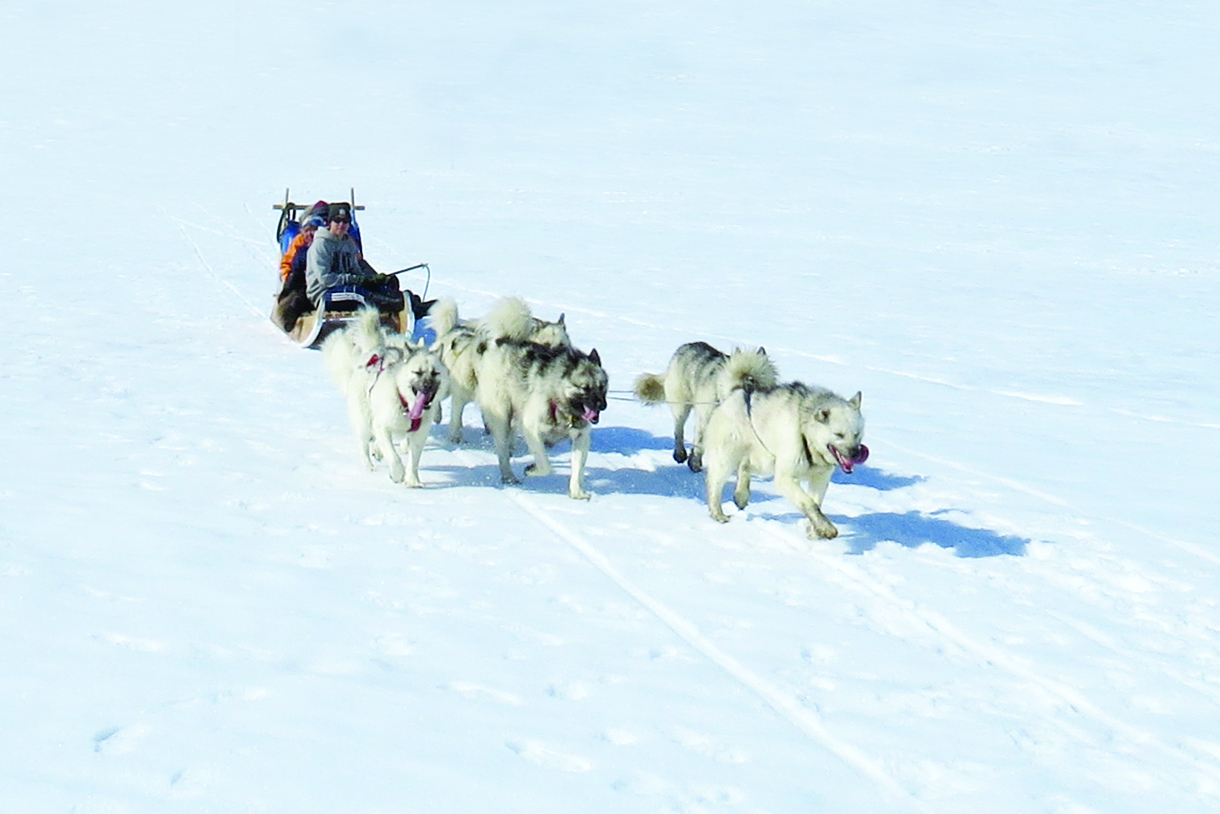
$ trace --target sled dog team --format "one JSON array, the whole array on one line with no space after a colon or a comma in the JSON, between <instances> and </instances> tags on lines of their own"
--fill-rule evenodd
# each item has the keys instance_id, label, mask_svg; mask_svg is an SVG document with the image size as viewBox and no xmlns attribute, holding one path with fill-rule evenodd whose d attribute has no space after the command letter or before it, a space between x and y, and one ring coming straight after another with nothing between
<instances>
[{"instance_id":1,"label":"sled dog team","mask_svg":"<svg viewBox=\"0 0 1220 814\"><path fill-rule=\"evenodd\" d=\"M607 405L608 379L597 351L584 352L572 346L563 315L553 323L534 317L523 299L507 296L480 320L461 320L453 299L440 300L430 310L437 339L431 344L385 330L375 309L365 309L351 325L327 338L322 349L325 366L345 396L360 458L371 469L375 458L388 463L391 480L419 488L420 457L432 425L441 421L441 399L450 398L449 441L462 442L462 412L467 403L476 402L493 439L503 483L520 483L510 464L515 433L521 432L532 455L526 474L548 475L552 471L546 449L568 438L572 446L568 495L575 499L589 499L583 484L592 428ZM847 400L826 389L797 382L782 383L765 349L737 349L728 355L701 341L679 346L664 374L643 374L635 381L634 395L646 404L668 403L674 416L674 459L696 472L705 470L707 504L714 520L728 522L721 501L724 487L735 472L734 504L746 508L752 475L774 476L777 490L803 511L811 538L833 538L839 533L820 508L835 467L847 473L867 459L860 393ZM686 448L685 427L692 411L696 415L690 451Z\"/></svg>"}]
</instances>

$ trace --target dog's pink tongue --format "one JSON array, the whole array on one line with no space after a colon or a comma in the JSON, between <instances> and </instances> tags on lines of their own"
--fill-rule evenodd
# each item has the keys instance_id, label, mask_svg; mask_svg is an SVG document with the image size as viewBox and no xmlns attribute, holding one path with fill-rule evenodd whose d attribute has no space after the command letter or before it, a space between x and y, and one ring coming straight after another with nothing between
<instances>
[{"instance_id":1,"label":"dog's pink tongue","mask_svg":"<svg viewBox=\"0 0 1220 814\"><path fill-rule=\"evenodd\" d=\"M859 450L853 458L849 459L840 452L836 447L832 446L830 448L837 462L845 474L852 474L855 465L863 463L869 458L869 449L864 445L860 445Z\"/></svg>"},{"instance_id":2,"label":"dog's pink tongue","mask_svg":"<svg viewBox=\"0 0 1220 814\"><path fill-rule=\"evenodd\" d=\"M414 432L418 430L422 422L422 416L428 405L428 393L418 393L408 412L408 416L411 422L409 431Z\"/></svg>"},{"instance_id":3,"label":"dog's pink tongue","mask_svg":"<svg viewBox=\"0 0 1220 814\"><path fill-rule=\"evenodd\" d=\"M583 419L590 423L596 424L599 420L599 411L592 408L586 408L582 416Z\"/></svg>"}]
</instances>

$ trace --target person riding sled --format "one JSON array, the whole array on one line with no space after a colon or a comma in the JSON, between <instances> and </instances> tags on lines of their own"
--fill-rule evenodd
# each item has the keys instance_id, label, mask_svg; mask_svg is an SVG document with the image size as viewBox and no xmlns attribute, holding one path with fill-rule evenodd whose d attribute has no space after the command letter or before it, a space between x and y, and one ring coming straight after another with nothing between
<instances>
[{"instance_id":1,"label":"person riding sled","mask_svg":"<svg viewBox=\"0 0 1220 814\"><path fill-rule=\"evenodd\" d=\"M282 258L280 266L281 286L273 312L272 318L284 331L292 331L299 317L314 310L314 306L306 294L306 264L308 251L317 230L325 225L325 206L322 214L310 214L301 220L299 233L292 240Z\"/></svg>"},{"instance_id":2,"label":"person riding sled","mask_svg":"<svg viewBox=\"0 0 1220 814\"><path fill-rule=\"evenodd\" d=\"M358 245L351 235L351 212L350 203L331 203L327 210L325 228L319 228L308 250L306 261L306 292L309 300L317 307L328 290L341 286L354 286L361 290L370 303L383 312L400 313L406 305L396 277L378 273L363 258Z\"/></svg>"}]
</instances>

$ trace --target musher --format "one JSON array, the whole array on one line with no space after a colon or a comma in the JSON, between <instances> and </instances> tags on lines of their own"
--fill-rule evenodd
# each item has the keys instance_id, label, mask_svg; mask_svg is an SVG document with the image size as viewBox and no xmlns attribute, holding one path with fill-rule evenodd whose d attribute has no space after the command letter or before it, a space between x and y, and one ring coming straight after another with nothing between
<instances>
[{"instance_id":1,"label":"musher","mask_svg":"<svg viewBox=\"0 0 1220 814\"><path fill-rule=\"evenodd\" d=\"M354 286L360 289L369 301L384 312L399 313L405 307L404 297L396 277L378 273L363 259L358 244L350 234L351 224L350 204L342 202L329 204L326 216L326 228L319 228L309 249L306 261L306 294L316 308L326 291L341 286Z\"/></svg>"}]
</instances>

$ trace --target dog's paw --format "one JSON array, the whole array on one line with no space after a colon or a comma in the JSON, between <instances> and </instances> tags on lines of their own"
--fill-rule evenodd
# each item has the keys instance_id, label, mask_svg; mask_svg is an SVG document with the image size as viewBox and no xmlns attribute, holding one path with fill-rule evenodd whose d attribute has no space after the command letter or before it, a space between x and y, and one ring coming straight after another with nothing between
<instances>
[{"instance_id":1,"label":"dog's paw","mask_svg":"<svg viewBox=\"0 0 1220 814\"><path fill-rule=\"evenodd\" d=\"M574 492L570 491L569 494L570 498L577 500L590 500L592 495L584 490L580 490Z\"/></svg>"},{"instance_id":2,"label":"dog's paw","mask_svg":"<svg viewBox=\"0 0 1220 814\"><path fill-rule=\"evenodd\" d=\"M691 472L697 473L703 471L702 458L698 453L692 453L687 459L686 463Z\"/></svg>"},{"instance_id":3,"label":"dog's paw","mask_svg":"<svg viewBox=\"0 0 1220 814\"><path fill-rule=\"evenodd\" d=\"M533 476L546 476L552 474L552 470L549 462L543 461L531 463L525 467L525 474Z\"/></svg>"},{"instance_id":4,"label":"dog's paw","mask_svg":"<svg viewBox=\"0 0 1220 814\"><path fill-rule=\"evenodd\" d=\"M718 507L713 507L710 511L710 516L716 521L720 523L726 523L729 521L729 517L724 514L723 510Z\"/></svg>"},{"instance_id":5,"label":"dog's paw","mask_svg":"<svg viewBox=\"0 0 1220 814\"><path fill-rule=\"evenodd\" d=\"M832 539L838 536L838 530L833 524L828 521L824 521L820 523L810 520L807 529L807 535L811 540L824 539Z\"/></svg>"},{"instance_id":6,"label":"dog's paw","mask_svg":"<svg viewBox=\"0 0 1220 814\"><path fill-rule=\"evenodd\" d=\"M748 505L750 497L750 492L748 491L740 492L742 491L734 491L733 498L735 504L739 509L744 510Z\"/></svg>"},{"instance_id":7,"label":"dog's paw","mask_svg":"<svg viewBox=\"0 0 1220 814\"><path fill-rule=\"evenodd\" d=\"M673 454L674 460L678 463L683 463L687 461L688 455L686 449L683 447L675 447Z\"/></svg>"}]
</instances>

